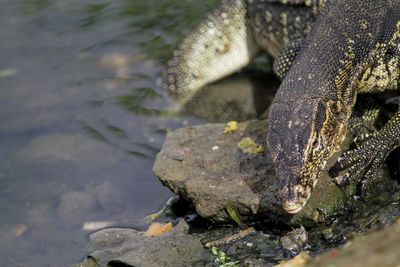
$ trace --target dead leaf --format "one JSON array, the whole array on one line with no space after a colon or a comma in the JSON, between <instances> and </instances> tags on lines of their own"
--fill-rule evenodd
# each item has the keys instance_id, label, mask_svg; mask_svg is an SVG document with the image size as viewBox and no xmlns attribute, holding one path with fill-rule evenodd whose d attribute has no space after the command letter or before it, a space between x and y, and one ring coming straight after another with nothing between
<instances>
[{"instance_id":1,"label":"dead leaf","mask_svg":"<svg viewBox=\"0 0 400 267\"><path fill-rule=\"evenodd\" d=\"M224 131L224 133L230 133L234 132L238 130L237 122L235 121L232 121L228 122L226 127Z\"/></svg>"},{"instance_id":2,"label":"dead leaf","mask_svg":"<svg viewBox=\"0 0 400 267\"><path fill-rule=\"evenodd\" d=\"M168 232L172 229L172 223L170 222L166 224L161 224L157 222L151 224L144 235L145 237L149 237L156 236L164 234Z\"/></svg>"},{"instance_id":3,"label":"dead leaf","mask_svg":"<svg viewBox=\"0 0 400 267\"><path fill-rule=\"evenodd\" d=\"M7 234L8 238L12 239L16 238L20 236L26 231L28 230L28 227L26 225L22 224L16 226Z\"/></svg>"},{"instance_id":4,"label":"dead leaf","mask_svg":"<svg viewBox=\"0 0 400 267\"><path fill-rule=\"evenodd\" d=\"M284 262L282 262L278 265L273 266L275 267L301 267L303 266L312 259L307 252L303 251L300 254L289 260Z\"/></svg>"}]
</instances>

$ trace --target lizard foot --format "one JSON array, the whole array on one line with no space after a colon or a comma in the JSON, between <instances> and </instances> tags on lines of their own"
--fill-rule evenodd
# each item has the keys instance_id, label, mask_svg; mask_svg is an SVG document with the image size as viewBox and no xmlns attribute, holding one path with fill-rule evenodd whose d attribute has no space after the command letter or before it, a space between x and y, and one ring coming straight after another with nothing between
<instances>
[{"instance_id":1,"label":"lizard foot","mask_svg":"<svg viewBox=\"0 0 400 267\"><path fill-rule=\"evenodd\" d=\"M337 161L329 172L331 176L335 177L334 180L343 189L351 183L361 183L361 195L365 200L366 193L369 187L389 153L396 148L400 146L400 109L387 123L382 129L367 136L362 140L355 149L345 152ZM338 176L339 172L348 168L347 172L344 175Z\"/></svg>"}]
</instances>

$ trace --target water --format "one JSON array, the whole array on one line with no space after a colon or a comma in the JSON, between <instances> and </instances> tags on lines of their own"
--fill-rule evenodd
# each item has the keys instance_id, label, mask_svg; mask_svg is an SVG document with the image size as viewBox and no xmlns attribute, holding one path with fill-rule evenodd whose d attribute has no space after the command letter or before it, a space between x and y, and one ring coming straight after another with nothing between
<instances>
[{"instance_id":1,"label":"water","mask_svg":"<svg viewBox=\"0 0 400 267\"><path fill-rule=\"evenodd\" d=\"M109 222L113 225L141 228L146 228L145 216L160 209L172 193L160 183L151 171L156 154L160 150L167 130L198 123L203 121L183 113L164 91L156 86L156 79L179 40L194 27L207 11L216 5L216 1L207 2L188 0L149 1L125 0L108 1L80 0L38 0L28 1L0 0L0 184L0 266L68 266L77 262L85 256L84 248L91 230L82 229L85 222Z\"/></svg>"}]
</instances>

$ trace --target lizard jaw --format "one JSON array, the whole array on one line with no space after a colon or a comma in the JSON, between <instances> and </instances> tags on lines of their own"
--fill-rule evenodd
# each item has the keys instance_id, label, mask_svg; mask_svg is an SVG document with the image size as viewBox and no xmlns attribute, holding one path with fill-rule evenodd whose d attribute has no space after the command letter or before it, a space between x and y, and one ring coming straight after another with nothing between
<instances>
[{"instance_id":1,"label":"lizard jaw","mask_svg":"<svg viewBox=\"0 0 400 267\"><path fill-rule=\"evenodd\" d=\"M302 210L303 207L298 207L298 208L290 210L286 210L287 212L291 214L295 214L299 212L301 210Z\"/></svg>"},{"instance_id":2,"label":"lizard jaw","mask_svg":"<svg viewBox=\"0 0 400 267\"><path fill-rule=\"evenodd\" d=\"M301 211L307 202L311 195L312 190L311 186L303 186L299 184L291 184L289 183L285 185L282 188L279 193L281 197L282 201L282 207L290 214L295 214Z\"/></svg>"},{"instance_id":3,"label":"lizard jaw","mask_svg":"<svg viewBox=\"0 0 400 267\"><path fill-rule=\"evenodd\" d=\"M289 201L284 202L282 206L287 212L291 214L295 214L301 211L306 203L308 199L308 197L304 203L300 203L298 202L296 203Z\"/></svg>"}]
</instances>

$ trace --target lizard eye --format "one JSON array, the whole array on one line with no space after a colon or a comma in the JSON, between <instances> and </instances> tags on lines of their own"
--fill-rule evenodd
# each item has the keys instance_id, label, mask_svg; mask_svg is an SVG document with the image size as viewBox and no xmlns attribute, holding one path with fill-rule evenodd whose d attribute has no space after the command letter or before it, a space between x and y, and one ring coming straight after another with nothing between
<instances>
[{"instance_id":1,"label":"lizard eye","mask_svg":"<svg viewBox=\"0 0 400 267\"><path fill-rule=\"evenodd\" d=\"M312 148L317 148L319 145L319 138L317 137L315 137L312 144Z\"/></svg>"}]
</instances>

